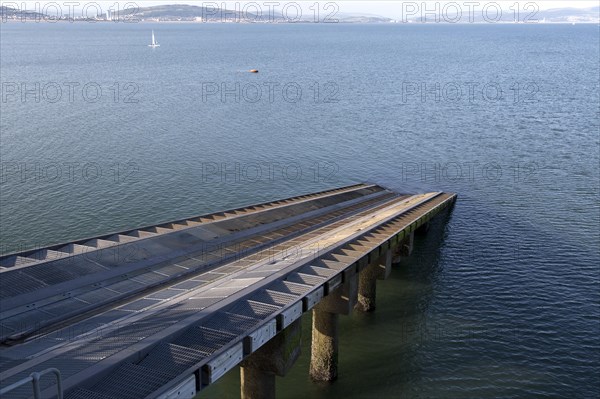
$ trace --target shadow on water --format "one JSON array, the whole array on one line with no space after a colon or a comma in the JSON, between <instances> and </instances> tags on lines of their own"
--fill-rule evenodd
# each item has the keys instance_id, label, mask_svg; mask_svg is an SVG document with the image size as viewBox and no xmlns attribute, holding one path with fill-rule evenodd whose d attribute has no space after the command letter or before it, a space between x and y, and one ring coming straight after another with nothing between
<instances>
[{"instance_id":1,"label":"shadow on water","mask_svg":"<svg viewBox=\"0 0 600 399\"><path fill-rule=\"evenodd\" d=\"M405 396L415 397L412 382L419 377L418 363L419 349L428 337L426 321L428 309L433 296L434 287L441 272L440 261L452 216L451 212L445 212L433 220L429 232L425 235L416 235L413 255L394 268L390 278L377 284L377 311L366 314L355 312L350 317L344 316L340 317L339 379L332 383L316 383L310 380L309 374L311 333L311 314L304 314L303 319L302 355L285 378L277 378L277 397L293 399L300 398L395 398ZM198 398L238 398L240 394L240 375L238 367L227 374L215 384L202 391Z\"/></svg>"}]
</instances>

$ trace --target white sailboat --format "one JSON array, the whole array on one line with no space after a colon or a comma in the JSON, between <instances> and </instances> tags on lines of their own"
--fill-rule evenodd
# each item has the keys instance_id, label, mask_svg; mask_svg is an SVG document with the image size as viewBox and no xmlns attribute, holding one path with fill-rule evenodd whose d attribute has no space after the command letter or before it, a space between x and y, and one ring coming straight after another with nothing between
<instances>
[{"instance_id":1,"label":"white sailboat","mask_svg":"<svg viewBox=\"0 0 600 399\"><path fill-rule=\"evenodd\" d=\"M155 39L154 31L152 29L152 41L150 45L147 46L154 48L159 47L160 47L160 44L157 43Z\"/></svg>"}]
</instances>

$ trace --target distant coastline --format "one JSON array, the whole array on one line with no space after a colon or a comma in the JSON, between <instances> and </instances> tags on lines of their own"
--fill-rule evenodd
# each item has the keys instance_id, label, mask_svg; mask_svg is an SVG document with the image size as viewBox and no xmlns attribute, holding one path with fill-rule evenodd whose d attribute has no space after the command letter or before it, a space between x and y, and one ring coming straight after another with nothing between
<instances>
[{"instance_id":1,"label":"distant coastline","mask_svg":"<svg viewBox=\"0 0 600 399\"><path fill-rule=\"evenodd\" d=\"M98 8L75 11L70 14L61 14L62 11L51 13L44 9L28 10L20 10L4 6L0 6L0 21L5 22L66 22L70 23L79 22L97 23L106 22L139 23L221 23L253 24L279 24L283 23L308 24L316 23L337 24L404 24L408 25L431 24L456 25L485 24L600 24L600 6L582 9L571 8L555 9L525 13L517 13L507 10L498 10L499 14L493 17L479 13L467 15L442 13L438 15L411 13L396 19L383 16L364 14L363 15L342 13L336 8L316 11L312 8L307 10L298 9L293 12L282 10L254 10L242 9L230 10L188 5L165 5L149 7L128 8L121 10L102 10ZM92 10L95 15L91 16Z\"/></svg>"}]
</instances>

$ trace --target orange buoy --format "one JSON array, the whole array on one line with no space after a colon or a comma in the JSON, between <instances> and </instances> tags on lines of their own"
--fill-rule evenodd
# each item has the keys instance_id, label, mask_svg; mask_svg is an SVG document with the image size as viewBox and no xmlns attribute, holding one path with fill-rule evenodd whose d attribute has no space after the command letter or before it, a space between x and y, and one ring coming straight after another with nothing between
<instances>
[{"instance_id":1,"label":"orange buoy","mask_svg":"<svg viewBox=\"0 0 600 399\"><path fill-rule=\"evenodd\" d=\"M260 72L256 69L252 69L248 72L253 73L257 73Z\"/></svg>"}]
</instances>

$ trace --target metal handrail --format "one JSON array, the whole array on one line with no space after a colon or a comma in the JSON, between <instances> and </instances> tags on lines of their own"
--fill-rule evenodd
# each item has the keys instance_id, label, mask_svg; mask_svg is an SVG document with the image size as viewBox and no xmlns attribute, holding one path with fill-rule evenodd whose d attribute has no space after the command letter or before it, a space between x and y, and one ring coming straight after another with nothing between
<instances>
[{"instance_id":1,"label":"metal handrail","mask_svg":"<svg viewBox=\"0 0 600 399\"><path fill-rule=\"evenodd\" d=\"M61 375L59 370L55 368L49 368L40 372L33 372L30 376L25 378L10 385L0 390L0 397L5 394L17 388L30 382L33 384L34 399L41 399L41 391L39 382L42 377L47 374L52 373L56 376L57 386L57 399L63 399L63 393L62 386Z\"/></svg>"}]
</instances>

